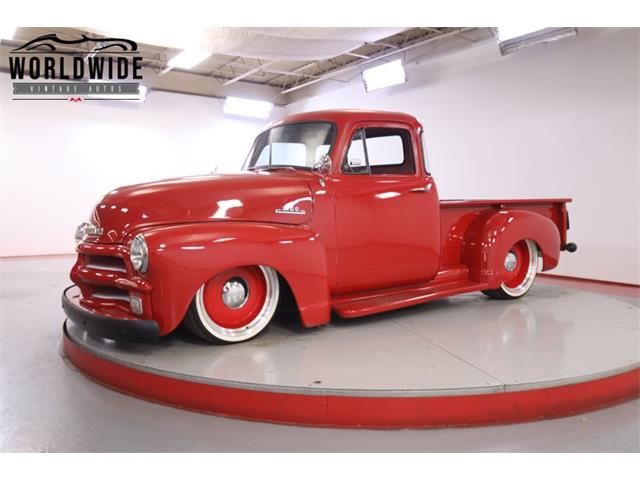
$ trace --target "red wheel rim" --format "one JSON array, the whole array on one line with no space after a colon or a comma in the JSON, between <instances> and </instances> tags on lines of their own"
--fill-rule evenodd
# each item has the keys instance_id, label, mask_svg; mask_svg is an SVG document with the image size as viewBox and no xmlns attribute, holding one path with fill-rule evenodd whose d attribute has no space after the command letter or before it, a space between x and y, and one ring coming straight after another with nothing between
<instances>
[{"instance_id":1,"label":"red wheel rim","mask_svg":"<svg viewBox=\"0 0 640 480\"><path fill-rule=\"evenodd\" d=\"M266 282L263 274L259 267L250 266L234 268L221 273L209 280L204 286L203 301L206 312L213 322L223 328L234 329L245 327L255 319L263 307L266 297ZM237 308L232 308L226 305L222 298L223 287L228 282L235 279L241 281L247 288L247 298L244 304Z\"/></svg>"},{"instance_id":2,"label":"red wheel rim","mask_svg":"<svg viewBox=\"0 0 640 480\"><path fill-rule=\"evenodd\" d=\"M529 268L530 258L530 253L526 241L520 241L512 247L509 251L515 255L516 261L516 266L512 271L508 271L503 261L503 276L504 280L503 283L509 288L515 288L521 285L525 280Z\"/></svg>"}]
</instances>

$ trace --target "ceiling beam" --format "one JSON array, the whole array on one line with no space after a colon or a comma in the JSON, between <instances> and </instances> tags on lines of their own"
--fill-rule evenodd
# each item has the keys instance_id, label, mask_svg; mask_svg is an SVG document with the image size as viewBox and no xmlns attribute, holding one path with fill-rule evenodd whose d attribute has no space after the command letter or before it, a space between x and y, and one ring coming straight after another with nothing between
<instances>
[{"instance_id":1,"label":"ceiling beam","mask_svg":"<svg viewBox=\"0 0 640 480\"><path fill-rule=\"evenodd\" d=\"M475 30L475 26L468 28L461 28L434 36L408 44L401 48L383 53L361 61L352 62L342 67L337 68L317 77L317 78L307 81L281 91L281 94L286 94L301 89L337 75L344 72L390 56L411 49L439 40L452 36L457 36L466 31Z\"/></svg>"},{"instance_id":2,"label":"ceiling beam","mask_svg":"<svg viewBox=\"0 0 640 480\"><path fill-rule=\"evenodd\" d=\"M302 77L314 78L318 77L315 75L299 73L292 71L279 70L277 69L263 68L264 73L271 73L281 75L286 75Z\"/></svg>"},{"instance_id":3,"label":"ceiling beam","mask_svg":"<svg viewBox=\"0 0 640 480\"><path fill-rule=\"evenodd\" d=\"M370 58L369 56L355 53L353 52L347 52L343 55L353 56L354 57L366 59Z\"/></svg>"},{"instance_id":4,"label":"ceiling beam","mask_svg":"<svg viewBox=\"0 0 640 480\"><path fill-rule=\"evenodd\" d=\"M247 71L223 83L223 86L228 86L236 82L256 73L260 71L264 68L276 63L278 61L272 60Z\"/></svg>"}]
</instances>

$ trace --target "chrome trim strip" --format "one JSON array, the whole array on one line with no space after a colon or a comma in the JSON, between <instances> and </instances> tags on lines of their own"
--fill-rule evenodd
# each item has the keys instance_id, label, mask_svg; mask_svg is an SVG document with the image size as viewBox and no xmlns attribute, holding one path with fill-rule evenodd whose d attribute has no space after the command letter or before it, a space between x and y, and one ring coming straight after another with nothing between
<instances>
[{"instance_id":1,"label":"chrome trim strip","mask_svg":"<svg viewBox=\"0 0 640 480\"><path fill-rule=\"evenodd\" d=\"M111 265L105 265L97 263L90 263L85 265L86 268L101 270L114 271L125 273L127 273L127 271L126 267L119 267Z\"/></svg>"},{"instance_id":2,"label":"chrome trim strip","mask_svg":"<svg viewBox=\"0 0 640 480\"><path fill-rule=\"evenodd\" d=\"M103 299L112 300L120 300L128 302L130 301L130 297L128 294L124 293L121 294L117 293L101 293L97 292L99 293L92 293L91 298Z\"/></svg>"}]
</instances>

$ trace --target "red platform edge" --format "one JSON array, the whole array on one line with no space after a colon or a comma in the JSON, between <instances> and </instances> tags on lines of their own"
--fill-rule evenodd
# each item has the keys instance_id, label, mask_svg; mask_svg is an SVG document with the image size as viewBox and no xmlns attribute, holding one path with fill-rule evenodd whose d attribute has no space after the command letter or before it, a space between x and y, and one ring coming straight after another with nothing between
<instances>
[{"instance_id":1,"label":"red platform edge","mask_svg":"<svg viewBox=\"0 0 640 480\"><path fill-rule=\"evenodd\" d=\"M406 397L360 397L272 392L217 386L163 376L127 367L94 355L71 340L65 333L63 339L63 350L68 359L93 380L111 388L140 398L189 410L241 419L310 426L383 429L457 427L521 422L572 415L613 405L640 396L640 369L593 380L567 385L521 391L452 396Z\"/></svg>"}]
</instances>

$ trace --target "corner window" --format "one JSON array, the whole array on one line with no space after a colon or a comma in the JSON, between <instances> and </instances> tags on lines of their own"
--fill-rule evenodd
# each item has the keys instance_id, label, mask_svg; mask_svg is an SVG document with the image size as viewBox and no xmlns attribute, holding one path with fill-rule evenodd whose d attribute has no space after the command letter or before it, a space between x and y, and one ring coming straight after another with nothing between
<instances>
[{"instance_id":1,"label":"corner window","mask_svg":"<svg viewBox=\"0 0 640 480\"><path fill-rule=\"evenodd\" d=\"M410 131L402 128L393 128L371 127L358 130L352 139L351 143L344 161L342 171L348 174L380 174L411 175L415 174L415 166Z\"/></svg>"}]
</instances>

